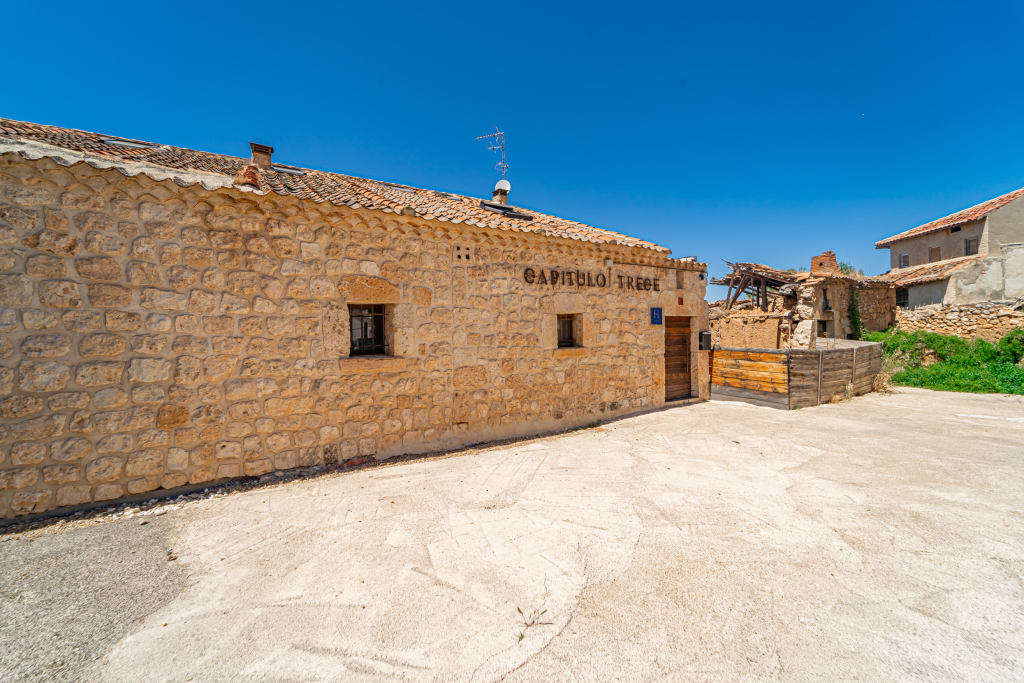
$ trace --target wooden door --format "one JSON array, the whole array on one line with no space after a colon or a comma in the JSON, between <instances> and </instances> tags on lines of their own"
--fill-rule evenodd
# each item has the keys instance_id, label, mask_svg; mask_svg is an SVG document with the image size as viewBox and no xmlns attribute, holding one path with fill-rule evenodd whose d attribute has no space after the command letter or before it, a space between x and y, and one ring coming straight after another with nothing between
<instances>
[{"instance_id":1,"label":"wooden door","mask_svg":"<svg viewBox=\"0 0 1024 683\"><path fill-rule=\"evenodd\" d=\"M665 328L665 400L670 401L689 397L691 393L690 348L690 317L666 316L664 320Z\"/></svg>"}]
</instances>

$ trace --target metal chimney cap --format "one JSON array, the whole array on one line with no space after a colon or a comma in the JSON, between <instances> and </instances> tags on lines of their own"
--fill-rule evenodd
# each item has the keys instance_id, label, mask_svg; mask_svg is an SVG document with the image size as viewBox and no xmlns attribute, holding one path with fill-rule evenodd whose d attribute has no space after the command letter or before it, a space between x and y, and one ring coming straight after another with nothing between
<instances>
[{"instance_id":1,"label":"metal chimney cap","mask_svg":"<svg viewBox=\"0 0 1024 683\"><path fill-rule=\"evenodd\" d=\"M497 182L495 186L495 191L504 190L505 192L509 192L511 188L510 184L507 180L503 179Z\"/></svg>"}]
</instances>

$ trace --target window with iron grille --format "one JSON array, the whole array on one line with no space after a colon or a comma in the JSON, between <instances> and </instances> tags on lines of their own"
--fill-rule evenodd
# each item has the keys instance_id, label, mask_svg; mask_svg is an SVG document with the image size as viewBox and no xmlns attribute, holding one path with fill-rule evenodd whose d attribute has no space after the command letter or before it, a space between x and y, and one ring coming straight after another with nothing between
<instances>
[{"instance_id":1,"label":"window with iron grille","mask_svg":"<svg viewBox=\"0 0 1024 683\"><path fill-rule=\"evenodd\" d=\"M385 305L371 305L349 304L351 340L350 356L377 355L387 354L387 349L385 333Z\"/></svg>"},{"instance_id":2,"label":"window with iron grille","mask_svg":"<svg viewBox=\"0 0 1024 683\"><path fill-rule=\"evenodd\" d=\"M910 263L910 258L909 254L899 256L899 268L905 268L909 267Z\"/></svg>"},{"instance_id":3,"label":"window with iron grille","mask_svg":"<svg viewBox=\"0 0 1024 683\"><path fill-rule=\"evenodd\" d=\"M909 290L906 288L896 288L896 305L899 307L908 307L909 301Z\"/></svg>"},{"instance_id":4,"label":"window with iron grille","mask_svg":"<svg viewBox=\"0 0 1024 683\"><path fill-rule=\"evenodd\" d=\"M965 256L975 255L978 254L978 238L965 239Z\"/></svg>"},{"instance_id":5,"label":"window with iron grille","mask_svg":"<svg viewBox=\"0 0 1024 683\"><path fill-rule=\"evenodd\" d=\"M558 348L562 348L575 346L575 320L573 315L557 315Z\"/></svg>"}]
</instances>

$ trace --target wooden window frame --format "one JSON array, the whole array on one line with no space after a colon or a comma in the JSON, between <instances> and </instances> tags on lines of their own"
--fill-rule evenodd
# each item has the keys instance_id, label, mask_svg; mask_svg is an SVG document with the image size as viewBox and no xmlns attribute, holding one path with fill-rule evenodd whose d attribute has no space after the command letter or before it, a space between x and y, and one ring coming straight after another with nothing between
<instances>
[{"instance_id":1,"label":"wooden window frame","mask_svg":"<svg viewBox=\"0 0 1024 683\"><path fill-rule=\"evenodd\" d=\"M898 256L898 268L905 268L910 267L910 254L902 254Z\"/></svg>"},{"instance_id":2,"label":"wooden window frame","mask_svg":"<svg viewBox=\"0 0 1024 683\"><path fill-rule=\"evenodd\" d=\"M388 355L387 332L387 310L385 304L349 304L350 340L350 357L376 356ZM356 329L359 330L358 339Z\"/></svg>"},{"instance_id":3,"label":"wooden window frame","mask_svg":"<svg viewBox=\"0 0 1024 683\"><path fill-rule=\"evenodd\" d=\"M570 348L578 346L577 341L577 323L576 316L572 314L557 314L556 320L557 348Z\"/></svg>"},{"instance_id":4,"label":"wooden window frame","mask_svg":"<svg viewBox=\"0 0 1024 683\"><path fill-rule=\"evenodd\" d=\"M979 247L980 240L977 236L973 238L968 238L964 240L964 255L966 256L977 255ZM972 242L974 248L972 252L971 250Z\"/></svg>"},{"instance_id":5,"label":"wooden window frame","mask_svg":"<svg viewBox=\"0 0 1024 683\"><path fill-rule=\"evenodd\" d=\"M895 293L895 302L897 307L905 308L909 306L909 288L897 287Z\"/></svg>"},{"instance_id":6,"label":"wooden window frame","mask_svg":"<svg viewBox=\"0 0 1024 683\"><path fill-rule=\"evenodd\" d=\"M929 247L929 258L928 262L933 263L938 262L942 260L941 252L941 248L939 246Z\"/></svg>"}]
</instances>

